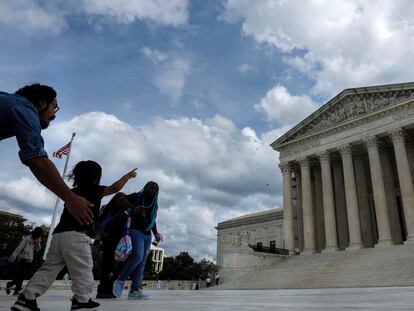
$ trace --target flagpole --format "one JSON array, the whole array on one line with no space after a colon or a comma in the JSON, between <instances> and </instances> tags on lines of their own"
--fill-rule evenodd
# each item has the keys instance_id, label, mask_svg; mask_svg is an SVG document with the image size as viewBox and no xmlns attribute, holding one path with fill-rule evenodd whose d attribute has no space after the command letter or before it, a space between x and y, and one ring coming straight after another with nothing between
<instances>
[{"instance_id":1,"label":"flagpole","mask_svg":"<svg viewBox=\"0 0 414 311\"><path fill-rule=\"evenodd\" d=\"M56 197L56 200L53 212L52 220L49 231L45 249L43 257L44 260L46 260L47 253L49 249L51 241L53 231L55 227L57 212L60 201L59 197ZM62 179L65 177L69 160L71 150L71 146L76 133L72 133L72 137L68 145L69 145L69 151L67 156L66 159L62 175Z\"/></svg>"}]
</instances>

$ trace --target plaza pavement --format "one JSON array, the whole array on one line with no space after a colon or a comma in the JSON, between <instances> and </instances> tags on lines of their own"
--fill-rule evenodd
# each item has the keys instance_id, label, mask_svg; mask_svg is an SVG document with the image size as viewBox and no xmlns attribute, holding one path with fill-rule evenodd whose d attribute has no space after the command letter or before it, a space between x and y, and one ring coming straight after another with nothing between
<instances>
[{"instance_id":1,"label":"plaza pavement","mask_svg":"<svg viewBox=\"0 0 414 311\"><path fill-rule=\"evenodd\" d=\"M125 294L121 299L111 300L98 300L101 304L101 310L108 311L207 311L237 311L241 310L254 311L275 310L286 311L347 310L382 310L386 311L399 310L414 310L414 287L388 287L384 288L351 288L329 289L299 289L277 290L201 290L197 291L181 290L149 290L145 292L151 296L149 300L141 301L126 300ZM70 302L71 292L67 290L51 290L37 300L41 311L61 311L70 310ZM6 296L4 291L0 292L0 311L8 310L17 297Z\"/></svg>"}]
</instances>

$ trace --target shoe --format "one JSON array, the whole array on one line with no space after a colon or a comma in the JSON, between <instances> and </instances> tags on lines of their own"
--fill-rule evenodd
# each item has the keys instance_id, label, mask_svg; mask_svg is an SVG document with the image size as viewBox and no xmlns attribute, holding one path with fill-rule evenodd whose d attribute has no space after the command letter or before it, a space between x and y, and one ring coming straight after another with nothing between
<instances>
[{"instance_id":1,"label":"shoe","mask_svg":"<svg viewBox=\"0 0 414 311\"><path fill-rule=\"evenodd\" d=\"M11 283L9 282L6 283L6 288L5 288L7 296L8 295L9 295L11 291L11 287L13 287L9 284Z\"/></svg>"},{"instance_id":2,"label":"shoe","mask_svg":"<svg viewBox=\"0 0 414 311\"><path fill-rule=\"evenodd\" d=\"M12 311L39 311L41 310L37 307L37 303L35 299L31 300L30 299L26 299L23 294L20 294L17 300L11 308Z\"/></svg>"},{"instance_id":3,"label":"shoe","mask_svg":"<svg viewBox=\"0 0 414 311\"><path fill-rule=\"evenodd\" d=\"M128 295L128 299L131 300L145 300L149 298L149 296L144 294L142 291L138 290L139 291L130 291Z\"/></svg>"},{"instance_id":4,"label":"shoe","mask_svg":"<svg viewBox=\"0 0 414 311\"><path fill-rule=\"evenodd\" d=\"M98 292L96 296L97 299L109 299L116 298L113 293L102 292Z\"/></svg>"},{"instance_id":5,"label":"shoe","mask_svg":"<svg viewBox=\"0 0 414 311\"><path fill-rule=\"evenodd\" d=\"M72 300L71 311L82 311L87 310L94 311L99 310L100 306L100 304L96 302L91 299L86 303L82 303L78 301L76 300L78 299L73 298Z\"/></svg>"},{"instance_id":6,"label":"shoe","mask_svg":"<svg viewBox=\"0 0 414 311\"><path fill-rule=\"evenodd\" d=\"M19 294L22 290L23 289L21 289L17 291L15 290L14 289L13 296L18 296Z\"/></svg>"},{"instance_id":7,"label":"shoe","mask_svg":"<svg viewBox=\"0 0 414 311\"><path fill-rule=\"evenodd\" d=\"M113 293L116 298L117 298L121 297L123 288L124 288L124 281L115 280L113 286Z\"/></svg>"}]
</instances>

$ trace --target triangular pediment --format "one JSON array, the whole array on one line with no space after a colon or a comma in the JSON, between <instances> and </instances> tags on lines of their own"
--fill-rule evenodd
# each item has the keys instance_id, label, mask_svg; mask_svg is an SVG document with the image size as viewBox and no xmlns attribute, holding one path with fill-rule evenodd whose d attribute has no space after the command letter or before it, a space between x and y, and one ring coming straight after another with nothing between
<instances>
[{"instance_id":1,"label":"triangular pediment","mask_svg":"<svg viewBox=\"0 0 414 311\"><path fill-rule=\"evenodd\" d=\"M414 82L405 83L385 85L346 89L333 98L290 130L270 145L276 150L283 145L300 139L316 133L325 131L351 121L398 104L414 96Z\"/></svg>"}]
</instances>

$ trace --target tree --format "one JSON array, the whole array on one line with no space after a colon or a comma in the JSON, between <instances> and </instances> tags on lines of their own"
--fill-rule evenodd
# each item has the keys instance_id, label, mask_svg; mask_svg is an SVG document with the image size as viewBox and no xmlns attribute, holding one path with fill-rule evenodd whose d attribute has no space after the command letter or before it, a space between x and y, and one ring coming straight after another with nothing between
<instances>
[{"instance_id":1,"label":"tree","mask_svg":"<svg viewBox=\"0 0 414 311\"><path fill-rule=\"evenodd\" d=\"M202 259L201 259L199 263L201 271L202 279L204 279L208 276L207 275L213 276L214 273L218 271L218 267L212 262L204 258Z\"/></svg>"},{"instance_id":2,"label":"tree","mask_svg":"<svg viewBox=\"0 0 414 311\"><path fill-rule=\"evenodd\" d=\"M159 273L158 278L165 280L195 280L204 279L208 274L212 274L217 271L217 266L212 262L206 259L202 259L200 262L196 262L189 254L188 252L182 252L175 257L168 257L164 258L163 270Z\"/></svg>"}]
</instances>

